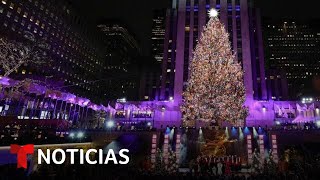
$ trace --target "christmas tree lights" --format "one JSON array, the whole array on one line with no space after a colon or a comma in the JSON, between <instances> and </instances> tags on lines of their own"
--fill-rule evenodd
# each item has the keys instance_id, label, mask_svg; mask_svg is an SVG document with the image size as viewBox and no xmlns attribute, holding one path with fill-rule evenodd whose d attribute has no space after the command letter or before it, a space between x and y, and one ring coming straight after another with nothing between
<instances>
[{"instance_id":1,"label":"christmas tree lights","mask_svg":"<svg viewBox=\"0 0 320 180\"><path fill-rule=\"evenodd\" d=\"M235 123L239 120L243 120L247 115L247 110L243 105L245 101L245 89L243 81L243 72L240 64L236 61L235 56L231 49L228 34L225 29L223 24L218 19L216 11L210 10L210 19L202 34L200 39L195 49L193 59L190 63L189 70L189 78L187 87L183 94L184 100L181 109L185 126L194 126L197 120L201 120L205 122L216 122L219 124L224 121Z\"/></svg>"}]
</instances>

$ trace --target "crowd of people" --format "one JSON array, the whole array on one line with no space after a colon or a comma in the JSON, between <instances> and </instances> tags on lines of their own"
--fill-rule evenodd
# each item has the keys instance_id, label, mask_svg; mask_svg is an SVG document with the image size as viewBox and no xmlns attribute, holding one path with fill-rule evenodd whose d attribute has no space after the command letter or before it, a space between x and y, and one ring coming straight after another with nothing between
<instances>
[{"instance_id":1,"label":"crowd of people","mask_svg":"<svg viewBox=\"0 0 320 180\"><path fill-rule=\"evenodd\" d=\"M40 167L35 171L30 173L30 170L16 169L16 165L12 165L0 168L1 179L7 180L12 179L27 179L25 180L33 179L37 180L38 179L62 179L67 178L70 180L102 179L123 180L138 180L151 179L156 180L160 179L181 180L207 180L211 179L224 180L256 180L254 179L263 180L302 180L317 179L319 176L319 172L316 172L318 167L306 167L302 164L300 171L302 172L297 172L293 164L289 166L291 171L278 171L274 174L263 172L258 173L246 172L248 173L243 172L218 174L210 173L197 174L190 171L178 171L174 173L159 173L148 171L133 165L91 165L87 164L81 165L72 165L68 164L56 165L44 165Z\"/></svg>"},{"instance_id":2,"label":"crowd of people","mask_svg":"<svg viewBox=\"0 0 320 180\"><path fill-rule=\"evenodd\" d=\"M191 161L190 164L191 173L194 175L201 175L206 174L215 176L228 175L232 174L232 172L239 172L241 169L241 161L240 157L234 156L217 157L204 155L202 156L198 156L196 160Z\"/></svg>"},{"instance_id":3,"label":"crowd of people","mask_svg":"<svg viewBox=\"0 0 320 180\"><path fill-rule=\"evenodd\" d=\"M240 180L263 179L277 179L281 180L288 179L316 179L320 174L320 153L316 154L308 153L305 149L293 148L281 154L280 161L274 167L270 167L267 163L265 163L256 168L254 164L250 165L246 165L239 156L231 156L217 157L205 155L198 156L195 160L190 160L187 167L173 168L169 164L170 171L158 171L149 164L147 170L145 164L130 163L129 165L92 165L86 164L82 165L78 164L71 165L66 163L61 165L42 165L36 168L32 167L25 170L16 168L16 164L4 165L0 166L1 179L60 179L66 177L69 179L75 179L79 180L86 179L113 179L117 180L126 179L162 179L164 178L182 180L183 179L217 179ZM13 143L22 144L30 143L35 144L60 143L74 141L70 136L70 132L78 132L80 129L72 129L68 132L58 132L49 127L43 126L29 126L14 124L10 124L0 127L0 146L9 145ZM116 131L120 131L116 125L112 130ZM263 128L266 132L270 129ZM309 123L305 125L312 127ZM147 126L147 123L140 126ZM171 161L175 162L175 158ZM136 131L137 129L131 130Z\"/></svg>"},{"instance_id":4,"label":"crowd of people","mask_svg":"<svg viewBox=\"0 0 320 180\"><path fill-rule=\"evenodd\" d=\"M47 144L58 143L73 142L77 142L78 139L69 137L69 131L71 130L65 131L67 130L57 130L47 126L26 125L22 125L16 124L12 123L14 124L8 124L1 126L0 127L0 146L7 146L11 144ZM81 140L82 142L87 140L90 137L83 137Z\"/></svg>"}]
</instances>

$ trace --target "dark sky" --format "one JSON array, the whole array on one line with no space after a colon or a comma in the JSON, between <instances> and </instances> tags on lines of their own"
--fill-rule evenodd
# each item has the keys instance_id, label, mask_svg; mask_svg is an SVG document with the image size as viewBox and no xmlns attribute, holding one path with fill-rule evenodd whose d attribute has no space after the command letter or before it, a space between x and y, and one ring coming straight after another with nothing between
<instances>
[{"instance_id":1,"label":"dark sky","mask_svg":"<svg viewBox=\"0 0 320 180\"><path fill-rule=\"evenodd\" d=\"M142 50L143 55L149 55L151 50L150 49L150 42L152 23L152 10L160 8L166 8L169 4L167 0L93 0L87 1L77 0L73 0L77 8L82 12L94 19L106 18L107 19L119 19L129 26L129 30L133 33L137 40Z\"/></svg>"},{"instance_id":2,"label":"dark sky","mask_svg":"<svg viewBox=\"0 0 320 180\"><path fill-rule=\"evenodd\" d=\"M317 0L256 0L257 4L261 10L263 15L263 16L272 17L292 17L311 18L318 18L320 17L319 8L319 1Z\"/></svg>"},{"instance_id":3,"label":"dark sky","mask_svg":"<svg viewBox=\"0 0 320 180\"><path fill-rule=\"evenodd\" d=\"M78 0L72 0L76 6L77 9L91 18L97 20L103 18L112 19L114 18L119 19L126 23L129 27L130 31L135 34L135 36L138 40L141 48L144 55L148 55L150 51L150 41L152 22L152 9L163 8L170 6L169 0L92 0L88 1ZM270 17L304 17L302 18L320 17L320 11L317 5L317 0L303 0L305 1L297 0L256 0L257 4L260 8L263 16Z\"/></svg>"}]
</instances>

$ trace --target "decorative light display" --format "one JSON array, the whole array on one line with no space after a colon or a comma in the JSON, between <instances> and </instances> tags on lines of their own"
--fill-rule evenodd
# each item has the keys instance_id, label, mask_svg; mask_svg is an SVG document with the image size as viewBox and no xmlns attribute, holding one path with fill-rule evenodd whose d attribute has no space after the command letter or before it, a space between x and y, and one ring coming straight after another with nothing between
<instances>
[{"instance_id":1,"label":"decorative light display","mask_svg":"<svg viewBox=\"0 0 320 180\"><path fill-rule=\"evenodd\" d=\"M217 17L219 14L217 10L213 8L211 9L210 9L208 13L209 17Z\"/></svg>"},{"instance_id":2,"label":"decorative light display","mask_svg":"<svg viewBox=\"0 0 320 180\"><path fill-rule=\"evenodd\" d=\"M193 60L190 63L189 71L190 75L186 89L183 94L184 100L181 109L183 113L184 126L194 126L196 120L201 120L205 122L218 122L219 124L223 121L227 121L233 123L245 119L249 111L243 105L245 101L245 89L243 81L243 72L240 64L236 60L234 55L231 49L228 34L223 25L215 15L214 17L215 11L210 12L211 18L205 28L195 49Z\"/></svg>"},{"instance_id":3,"label":"decorative light display","mask_svg":"<svg viewBox=\"0 0 320 180\"><path fill-rule=\"evenodd\" d=\"M263 135L259 135L259 139L258 139L260 154L261 162L264 162L265 157L265 153L264 140L264 136Z\"/></svg>"},{"instance_id":4,"label":"decorative light display","mask_svg":"<svg viewBox=\"0 0 320 180\"><path fill-rule=\"evenodd\" d=\"M272 153L273 161L277 163L278 163L279 159L278 158L278 151L277 140L277 136L273 134L272 136L271 134L272 146Z\"/></svg>"},{"instance_id":5,"label":"decorative light display","mask_svg":"<svg viewBox=\"0 0 320 180\"><path fill-rule=\"evenodd\" d=\"M156 156L157 142L157 134L153 134L152 137L152 142L151 146L152 144L151 155L151 161L153 168L154 168L156 160Z\"/></svg>"},{"instance_id":6,"label":"decorative light display","mask_svg":"<svg viewBox=\"0 0 320 180\"><path fill-rule=\"evenodd\" d=\"M176 139L176 153L175 151L176 155L176 160L178 164L180 160L181 145L181 135L179 134L177 134Z\"/></svg>"},{"instance_id":7,"label":"decorative light display","mask_svg":"<svg viewBox=\"0 0 320 180\"><path fill-rule=\"evenodd\" d=\"M252 164L253 159L253 155L252 152L253 154L252 147L252 136L251 135L247 135L247 146L248 160L248 164Z\"/></svg>"},{"instance_id":8,"label":"decorative light display","mask_svg":"<svg viewBox=\"0 0 320 180\"><path fill-rule=\"evenodd\" d=\"M46 51L49 47L49 45L43 40L37 41L33 34L29 32L25 32L24 37L29 41L24 41L30 43L22 43L14 41L10 41L4 38L0 38L0 62L1 66L4 71L4 76L6 77L8 76L13 72L17 71L20 66L31 63L32 64L43 64L49 62L50 60L47 55Z\"/></svg>"},{"instance_id":9,"label":"decorative light display","mask_svg":"<svg viewBox=\"0 0 320 180\"><path fill-rule=\"evenodd\" d=\"M168 162L168 158L169 154L168 155L169 145L169 136L167 133L164 138L163 153L164 162L167 166Z\"/></svg>"}]
</instances>

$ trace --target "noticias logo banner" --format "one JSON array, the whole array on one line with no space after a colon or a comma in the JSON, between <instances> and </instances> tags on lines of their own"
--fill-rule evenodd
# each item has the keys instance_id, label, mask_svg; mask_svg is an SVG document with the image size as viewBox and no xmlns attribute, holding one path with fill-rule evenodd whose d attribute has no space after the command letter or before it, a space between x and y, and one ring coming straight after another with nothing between
<instances>
[{"instance_id":1,"label":"noticias logo banner","mask_svg":"<svg viewBox=\"0 0 320 180\"><path fill-rule=\"evenodd\" d=\"M108 164L111 162L114 164L118 164L123 165L128 164L130 160L128 155L129 151L128 149L121 149L119 152L120 160L117 159L115 152L111 149L109 149L104 159L104 154L103 149L89 149L85 151L82 149L69 149L53 149L55 150L46 149L46 153L41 149L37 149L37 163L40 164L51 164L51 163L59 165L65 163L67 155L71 156L70 157L70 164L75 164L75 156L78 155L79 157L79 164ZM17 154L17 168L22 168L27 169L27 155L31 155L34 154L34 144L29 144L22 146L13 143L10 147L10 153ZM94 154L98 154L98 158L93 160L90 156Z\"/></svg>"}]
</instances>

